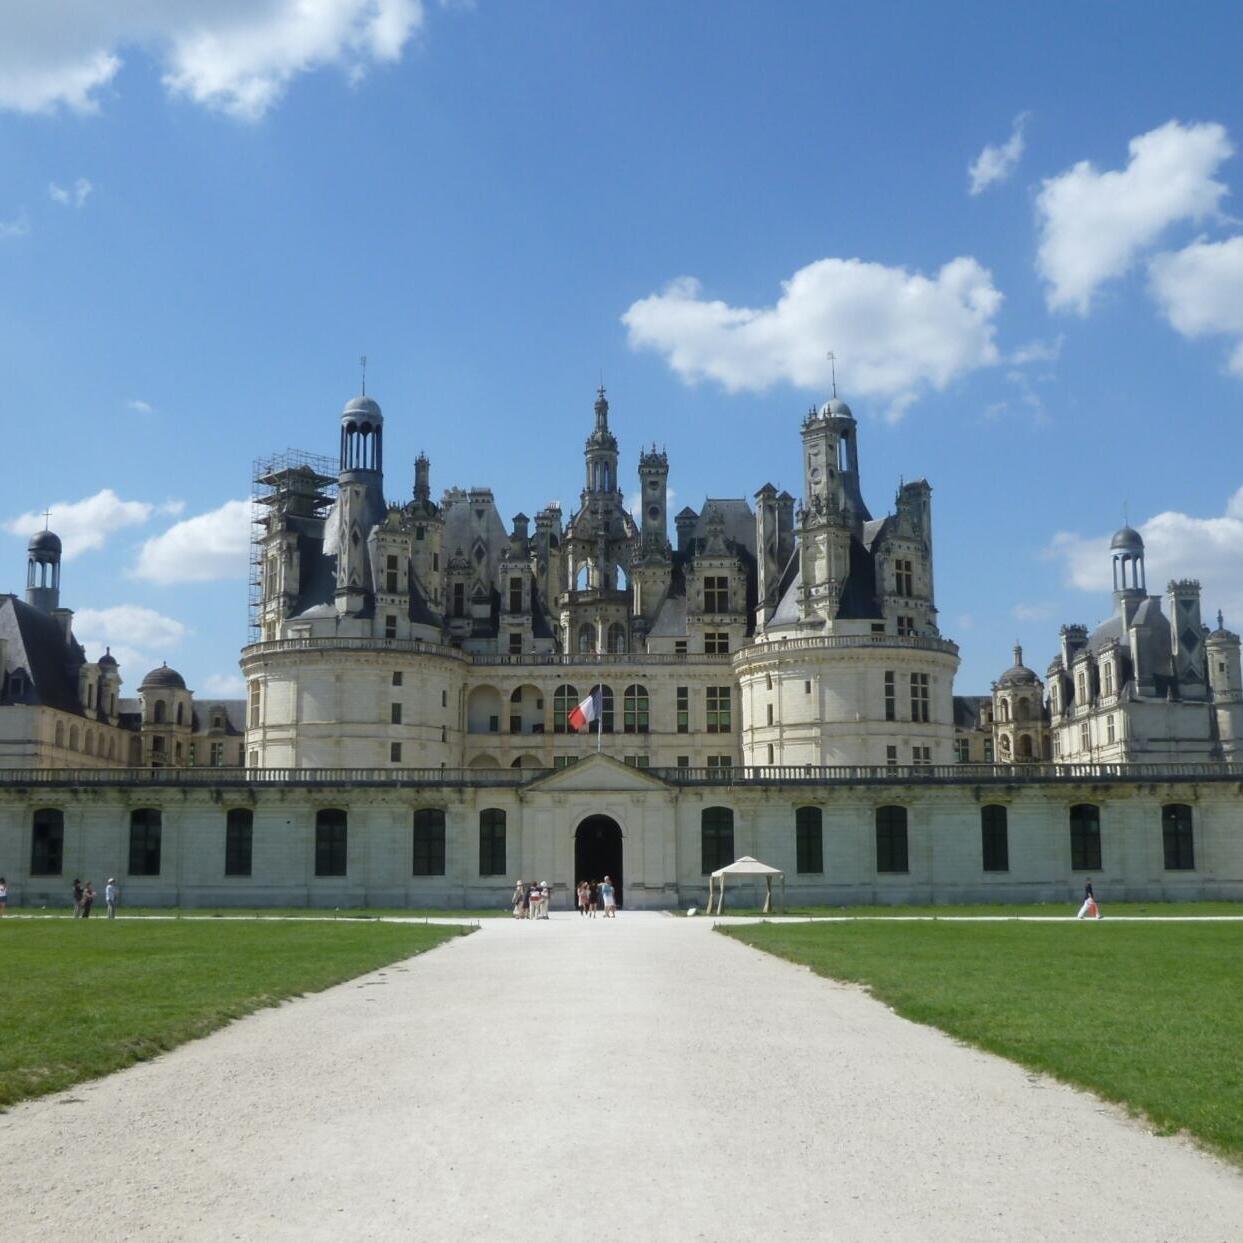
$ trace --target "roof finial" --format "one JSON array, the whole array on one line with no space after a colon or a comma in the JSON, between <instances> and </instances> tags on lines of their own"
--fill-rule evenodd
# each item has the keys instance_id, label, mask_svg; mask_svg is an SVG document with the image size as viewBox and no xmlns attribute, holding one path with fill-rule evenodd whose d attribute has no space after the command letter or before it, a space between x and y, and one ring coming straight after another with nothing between
<instances>
[{"instance_id":1,"label":"roof finial","mask_svg":"<svg viewBox=\"0 0 1243 1243\"><path fill-rule=\"evenodd\" d=\"M50 509L44 511L45 523L45 531L49 530L50 516Z\"/></svg>"},{"instance_id":2,"label":"roof finial","mask_svg":"<svg viewBox=\"0 0 1243 1243\"><path fill-rule=\"evenodd\" d=\"M831 364L832 390L832 396L835 400L837 396L836 387L835 364L835 352L829 351L826 356Z\"/></svg>"},{"instance_id":3,"label":"roof finial","mask_svg":"<svg viewBox=\"0 0 1243 1243\"><path fill-rule=\"evenodd\" d=\"M1224 629L1223 611L1220 608L1217 612L1217 628L1219 631Z\"/></svg>"},{"instance_id":4,"label":"roof finial","mask_svg":"<svg viewBox=\"0 0 1243 1243\"><path fill-rule=\"evenodd\" d=\"M1022 665L1022 660L1023 650L1021 644L1016 640L1013 648L1014 662L1015 666L1017 667Z\"/></svg>"},{"instance_id":5,"label":"roof finial","mask_svg":"<svg viewBox=\"0 0 1243 1243\"><path fill-rule=\"evenodd\" d=\"M364 354L360 356L360 364L362 375L361 395L366 396L366 378L367 356Z\"/></svg>"}]
</instances>

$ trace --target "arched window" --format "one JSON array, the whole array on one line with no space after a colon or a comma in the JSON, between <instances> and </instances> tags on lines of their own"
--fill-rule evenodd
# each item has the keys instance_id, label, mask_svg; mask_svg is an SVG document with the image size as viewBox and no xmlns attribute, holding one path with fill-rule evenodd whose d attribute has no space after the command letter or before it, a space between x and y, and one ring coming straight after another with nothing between
<instances>
[{"instance_id":1,"label":"arched window","mask_svg":"<svg viewBox=\"0 0 1243 1243\"><path fill-rule=\"evenodd\" d=\"M734 861L734 814L732 809L724 807L707 807L701 812L701 873L706 875Z\"/></svg>"},{"instance_id":2,"label":"arched window","mask_svg":"<svg viewBox=\"0 0 1243 1243\"><path fill-rule=\"evenodd\" d=\"M1018 758L1030 760L1034 758L1032 738L1029 734L1025 733L1019 736L1017 754Z\"/></svg>"},{"instance_id":3,"label":"arched window","mask_svg":"<svg viewBox=\"0 0 1243 1243\"><path fill-rule=\"evenodd\" d=\"M1009 722L1010 718L1010 705L1007 699L1000 700L1000 712L1002 722Z\"/></svg>"},{"instance_id":4,"label":"arched window","mask_svg":"<svg viewBox=\"0 0 1243 1243\"><path fill-rule=\"evenodd\" d=\"M615 721L614 716L614 694L611 688L606 685L601 685L592 688L592 693L599 689L601 703L599 724L596 728L601 732L606 733L614 732Z\"/></svg>"},{"instance_id":5,"label":"arched window","mask_svg":"<svg viewBox=\"0 0 1243 1243\"><path fill-rule=\"evenodd\" d=\"M649 733L649 697L645 686L635 684L624 690L623 713L623 733Z\"/></svg>"},{"instance_id":6,"label":"arched window","mask_svg":"<svg viewBox=\"0 0 1243 1243\"><path fill-rule=\"evenodd\" d=\"M904 806L886 805L877 808L875 814L877 873L905 873L909 871L907 810Z\"/></svg>"},{"instance_id":7,"label":"arched window","mask_svg":"<svg viewBox=\"0 0 1243 1243\"><path fill-rule=\"evenodd\" d=\"M79 745L80 739L78 726L74 724L70 726L69 735L69 749L76 752L80 749Z\"/></svg>"},{"instance_id":8,"label":"arched window","mask_svg":"<svg viewBox=\"0 0 1243 1243\"><path fill-rule=\"evenodd\" d=\"M178 702L176 706L175 721L177 725L182 725L184 722L184 703Z\"/></svg>"},{"instance_id":9,"label":"arched window","mask_svg":"<svg viewBox=\"0 0 1243 1243\"><path fill-rule=\"evenodd\" d=\"M506 874L506 812L502 809L491 808L482 810L479 814L479 876L502 876Z\"/></svg>"},{"instance_id":10,"label":"arched window","mask_svg":"<svg viewBox=\"0 0 1243 1243\"><path fill-rule=\"evenodd\" d=\"M568 733L568 725L567 718L569 713L579 702L578 691L571 685L562 685L555 691L553 704L554 724L554 733Z\"/></svg>"},{"instance_id":11,"label":"arched window","mask_svg":"<svg viewBox=\"0 0 1243 1243\"><path fill-rule=\"evenodd\" d=\"M90 756L94 754L95 746L94 734L92 730L88 729L84 732L83 748L84 754Z\"/></svg>"},{"instance_id":12,"label":"arched window","mask_svg":"<svg viewBox=\"0 0 1243 1243\"><path fill-rule=\"evenodd\" d=\"M225 876L252 876L253 818L253 810L246 808L231 808L226 815Z\"/></svg>"},{"instance_id":13,"label":"arched window","mask_svg":"<svg viewBox=\"0 0 1243 1243\"><path fill-rule=\"evenodd\" d=\"M1021 698L1016 701L1015 710L1015 719L1020 722L1024 722L1030 719L1030 705L1026 699Z\"/></svg>"},{"instance_id":14,"label":"arched window","mask_svg":"<svg viewBox=\"0 0 1243 1243\"><path fill-rule=\"evenodd\" d=\"M822 811L820 807L804 806L796 809L795 816L796 840L796 871L802 874L823 874L823 848Z\"/></svg>"},{"instance_id":15,"label":"arched window","mask_svg":"<svg viewBox=\"0 0 1243 1243\"><path fill-rule=\"evenodd\" d=\"M608 627L607 638L607 650L611 653L625 653L627 649L626 629L621 623L614 623Z\"/></svg>"},{"instance_id":16,"label":"arched window","mask_svg":"<svg viewBox=\"0 0 1243 1243\"><path fill-rule=\"evenodd\" d=\"M1071 806L1069 810L1069 820L1072 870L1081 871L1099 870L1101 865L1100 815L1098 806L1084 803Z\"/></svg>"},{"instance_id":17,"label":"arched window","mask_svg":"<svg viewBox=\"0 0 1243 1243\"><path fill-rule=\"evenodd\" d=\"M1165 870L1191 870L1195 869L1192 807L1184 804L1167 804L1162 807L1162 821L1164 856Z\"/></svg>"},{"instance_id":18,"label":"arched window","mask_svg":"<svg viewBox=\"0 0 1243 1243\"><path fill-rule=\"evenodd\" d=\"M165 703L162 699L158 699L154 702L153 709L153 721L157 724L163 724L166 720L166 707Z\"/></svg>"},{"instance_id":19,"label":"arched window","mask_svg":"<svg viewBox=\"0 0 1243 1243\"><path fill-rule=\"evenodd\" d=\"M156 876L160 874L162 834L162 812L157 808L138 808L131 811L130 818L129 862L129 876Z\"/></svg>"},{"instance_id":20,"label":"arched window","mask_svg":"<svg viewBox=\"0 0 1243 1243\"><path fill-rule=\"evenodd\" d=\"M1005 805L984 805L980 810L982 849L982 867L984 871L1008 871L1008 813Z\"/></svg>"},{"instance_id":21,"label":"arched window","mask_svg":"<svg viewBox=\"0 0 1243 1243\"><path fill-rule=\"evenodd\" d=\"M58 876L62 874L64 831L64 812L55 808L39 808L32 815L31 861L30 876Z\"/></svg>"},{"instance_id":22,"label":"arched window","mask_svg":"<svg viewBox=\"0 0 1243 1243\"><path fill-rule=\"evenodd\" d=\"M413 876L443 876L445 872L445 831L446 815L443 808L419 808L413 812Z\"/></svg>"},{"instance_id":23,"label":"arched window","mask_svg":"<svg viewBox=\"0 0 1243 1243\"><path fill-rule=\"evenodd\" d=\"M326 808L317 811L315 829L315 875L319 877L338 877L347 875L348 859L348 829L347 814L345 810L334 808Z\"/></svg>"},{"instance_id":24,"label":"arched window","mask_svg":"<svg viewBox=\"0 0 1243 1243\"><path fill-rule=\"evenodd\" d=\"M55 725L54 744L57 748L63 748L65 739L64 723L58 720Z\"/></svg>"},{"instance_id":25,"label":"arched window","mask_svg":"<svg viewBox=\"0 0 1243 1243\"><path fill-rule=\"evenodd\" d=\"M591 653L595 651L596 631L594 626L589 623L584 623L579 626L577 634L577 650L580 654Z\"/></svg>"}]
</instances>

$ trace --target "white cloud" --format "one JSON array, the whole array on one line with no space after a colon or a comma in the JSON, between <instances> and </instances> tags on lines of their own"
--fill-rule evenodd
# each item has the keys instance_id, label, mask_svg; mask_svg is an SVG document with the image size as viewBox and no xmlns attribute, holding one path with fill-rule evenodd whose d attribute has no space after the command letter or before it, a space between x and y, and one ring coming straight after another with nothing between
<instances>
[{"instance_id":1,"label":"white cloud","mask_svg":"<svg viewBox=\"0 0 1243 1243\"><path fill-rule=\"evenodd\" d=\"M969 192L973 196L979 194L990 185L1004 181L1012 174L1024 151L1025 145L1023 129L1030 116L1030 112L1023 112L1014 119L1011 135L1005 143L1000 145L986 145L968 169L970 181Z\"/></svg>"},{"instance_id":2,"label":"white cloud","mask_svg":"<svg viewBox=\"0 0 1243 1243\"><path fill-rule=\"evenodd\" d=\"M64 560L69 561L86 552L101 548L112 534L124 528L144 524L157 512L171 513L180 512L181 502L170 502L158 507L148 502L123 500L109 487L93 495L75 502L60 501L51 503L47 525L62 539ZM45 528L45 518L43 512L27 512L5 522L4 529L16 535L30 535Z\"/></svg>"},{"instance_id":3,"label":"white cloud","mask_svg":"<svg viewBox=\"0 0 1243 1243\"><path fill-rule=\"evenodd\" d=\"M1040 234L1037 268L1049 285L1046 296L1049 309L1088 313L1093 295L1103 282L1125 274L1142 251L1154 244L1168 227L1179 221L1201 220L1216 214L1227 186L1212 178L1219 165L1234 152L1224 127L1212 122L1185 126L1172 121L1129 141L1130 161L1125 169L1098 172L1089 161L1081 161L1062 174L1045 180L1036 203Z\"/></svg>"},{"instance_id":4,"label":"white cloud","mask_svg":"<svg viewBox=\"0 0 1243 1243\"><path fill-rule=\"evenodd\" d=\"M134 572L136 577L167 584L241 578L246 575L251 531L251 504L245 500L231 500L216 509L179 522L161 534L146 541L140 550Z\"/></svg>"},{"instance_id":5,"label":"white cloud","mask_svg":"<svg viewBox=\"0 0 1243 1243\"><path fill-rule=\"evenodd\" d=\"M49 185L48 192L51 199L62 206L78 208L82 208L93 190L93 185L87 178L78 178L70 188L63 187L54 182Z\"/></svg>"},{"instance_id":6,"label":"white cloud","mask_svg":"<svg viewBox=\"0 0 1243 1243\"><path fill-rule=\"evenodd\" d=\"M139 414L146 415L154 413L154 407L149 403L140 399L131 399L126 402L127 409Z\"/></svg>"},{"instance_id":7,"label":"white cloud","mask_svg":"<svg viewBox=\"0 0 1243 1243\"><path fill-rule=\"evenodd\" d=\"M1145 564L1149 592L1160 593L1170 578L1195 578L1202 583L1205 617L1221 607L1237 623L1243 623L1243 486L1228 501L1221 516L1203 518L1174 511L1159 513L1138 528L1145 542ZM1108 535L1090 538L1071 532L1057 532L1047 550L1047 554L1062 561L1067 583L1078 589L1106 596L1112 589L1112 566Z\"/></svg>"},{"instance_id":8,"label":"white cloud","mask_svg":"<svg viewBox=\"0 0 1243 1243\"><path fill-rule=\"evenodd\" d=\"M1011 366L1023 366L1039 362L1055 362L1059 360L1065 340L1064 334L1060 334L1051 340L1034 340L1018 347L1005 359Z\"/></svg>"},{"instance_id":9,"label":"white cloud","mask_svg":"<svg viewBox=\"0 0 1243 1243\"><path fill-rule=\"evenodd\" d=\"M76 612L73 622L74 634L86 650L89 659L96 660L109 648L120 665L123 679L128 683L134 683L179 645L189 631L182 623L143 606L126 604L100 609L83 609Z\"/></svg>"},{"instance_id":10,"label":"white cloud","mask_svg":"<svg viewBox=\"0 0 1243 1243\"><path fill-rule=\"evenodd\" d=\"M1012 609L1012 616L1018 621L1042 621L1053 615L1053 605L1047 602L1038 602L1036 603L1018 603Z\"/></svg>"},{"instance_id":11,"label":"white cloud","mask_svg":"<svg viewBox=\"0 0 1243 1243\"><path fill-rule=\"evenodd\" d=\"M200 694L222 698L244 698L246 693L246 685L244 679L238 674L211 674L205 678L198 689Z\"/></svg>"},{"instance_id":12,"label":"white cloud","mask_svg":"<svg viewBox=\"0 0 1243 1243\"><path fill-rule=\"evenodd\" d=\"M34 114L63 107L82 112L97 111L102 90L115 82L124 53L139 47L159 62L168 91L243 119L258 119L277 102L296 75L327 65L341 66L356 81L372 64L396 61L424 20L423 0L163 0L157 5L145 0L60 0L55 4L10 5L0 50L0 107Z\"/></svg>"},{"instance_id":13,"label":"white cloud","mask_svg":"<svg viewBox=\"0 0 1243 1243\"><path fill-rule=\"evenodd\" d=\"M0 221L0 239L24 236L30 233L29 221L23 212L16 217L8 221Z\"/></svg>"},{"instance_id":14,"label":"white cloud","mask_svg":"<svg viewBox=\"0 0 1243 1243\"><path fill-rule=\"evenodd\" d=\"M960 376L998 362L994 321L1003 300L988 271L971 257L958 257L945 264L934 277L856 259L825 258L807 265L785 282L776 305L760 308L736 307L701 297L701 285L692 277L680 277L660 293L635 302L623 316L632 349L655 349L687 384L710 378L730 392L763 391L780 382L823 393L831 381L828 350L836 352L850 394L886 400L890 415L897 418L928 387L943 389Z\"/></svg>"},{"instance_id":15,"label":"white cloud","mask_svg":"<svg viewBox=\"0 0 1243 1243\"><path fill-rule=\"evenodd\" d=\"M1243 377L1243 236L1237 236L1215 244L1201 239L1179 251L1155 256L1149 267L1151 293L1169 322L1181 335L1192 338L1210 334L1223 334L1238 338L1227 365L1234 374Z\"/></svg>"}]
</instances>

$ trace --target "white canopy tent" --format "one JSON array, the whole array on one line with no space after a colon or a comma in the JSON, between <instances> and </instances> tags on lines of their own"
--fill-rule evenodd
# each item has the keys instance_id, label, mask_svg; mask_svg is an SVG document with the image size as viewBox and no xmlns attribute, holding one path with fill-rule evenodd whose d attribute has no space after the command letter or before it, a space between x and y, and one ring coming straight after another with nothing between
<instances>
[{"instance_id":1,"label":"white canopy tent","mask_svg":"<svg viewBox=\"0 0 1243 1243\"><path fill-rule=\"evenodd\" d=\"M715 913L720 914L723 909L725 882L726 877L764 877L766 890L763 912L770 913L772 908L772 885L774 877L781 877L781 907L783 914L785 909L785 885L784 874L781 870L763 863L750 856L744 856L710 873L707 913L714 914L713 902L715 895L716 904Z\"/></svg>"}]
</instances>

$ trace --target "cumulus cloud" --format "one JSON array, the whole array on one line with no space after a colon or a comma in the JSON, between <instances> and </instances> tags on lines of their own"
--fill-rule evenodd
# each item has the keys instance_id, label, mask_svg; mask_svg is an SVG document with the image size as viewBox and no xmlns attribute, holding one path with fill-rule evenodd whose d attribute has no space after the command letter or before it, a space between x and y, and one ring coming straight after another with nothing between
<instances>
[{"instance_id":1,"label":"cumulus cloud","mask_svg":"<svg viewBox=\"0 0 1243 1243\"><path fill-rule=\"evenodd\" d=\"M1150 291L1167 319L1182 336L1191 338L1207 335L1235 336L1236 342L1227 364L1230 371L1243 378L1243 235L1216 243L1200 240L1179 251L1156 256L1149 265Z\"/></svg>"},{"instance_id":2,"label":"cumulus cloud","mask_svg":"<svg viewBox=\"0 0 1243 1243\"><path fill-rule=\"evenodd\" d=\"M1145 564L1150 592L1160 592L1170 578L1195 578L1201 582L1206 616L1221 607L1238 625L1243 622L1243 486L1229 499L1220 516L1200 517L1176 511L1159 513L1138 528L1145 542ZM1058 532L1047 549L1048 555L1062 562L1067 584L1105 597L1112 589L1112 566L1108 535L1086 536L1070 532Z\"/></svg>"},{"instance_id":3,"label":"cumulus cloud","mask_svg":"<svg viewBox=\"0 0 1243 1243\"><path fill-rule=\"evenodd\" d=\"M65 207L82 208L93 190L93 185L87 178L78 178L71 187L63 187L54 182L50 184L48 189L49 197L55 202Z\"/></svg>"},{"instance_id":4,"label":"cumulus cloud","mask_svg":"<svg viewBox=\"0 0 1243 1243\"><path fill-rule=\"evenodd\" d=\"M397 61L424 19L423 0L163 0L157 5L141 0L62 0L58 3L11 6L0 51L0 107L32 113L65 108L87 113L98 109L102 91L114 82L126 53L141 48L160 64L168 92L244 119L258 119L278 101L295 75L329 65L341 66L356 81L373 64Z\"/></svg>"},{"instance_id":5,"label":"cumulus cloud","mask_svg":"<svg viewBox=\"0 0 1243 1243\"><path fill-rule=\"evenodd\" d=\"M86 650L89 659L98 660L108 648L120 664L124 680L130 683L140 678L179 645L189 631L185 624L143 606L124 604L102 609L81 609L75 613L73 624L74 634Z\"/></svg>"},{"instance_id":6,"label":"cumulus cloud","mask_svg":"<svg viewBox=\"0 0 1243 1243\"><path fill-rule=\"evenodd\" d=\"M127 527L145 524L155 513L175 513L181 510L181 502L170 502L160 507L148 502L123 500L109 487L91 496L75 502L61 501L51 503L47 524L62 539L64 560L69 561L83 553L101 548L112 534ZM45 517L43 513L32 511L20 515L3 523L5 531L18 535L31 535L44 529Z\"/></svg>"},{"instance_id":7,"label":"cumulus cloud","mask_svg":"<svg viewBox=\"0 0 1243 1243\"><path fill-rule=\"evenodd\" d=\"M1127 272L1140 254L1157 241L1167 228L1180 221L1198 221L1216 215L1227 188L1212 175L1234 151L1223 126L1215 123L1183 124L1173 121L1129 141L1130 159L1125 169L1100 172L1088 161L1081 161L1067 171L1044 181L1036 203L1040 234L1037 269L1048 284L1046 299L1050 310L1072 310L1085 316L1100 285Z\"/></svg>"},{"instance_id":8,"label":"cumulus cloud","mask_svg":"<svg viewBox=\"0 0 1243 1243\"><path fill-rule=\"evenodd\" d=\"M831 348L843 364L849 394L882 399L896 418L928 388L942 389L964 374L999 362L994 322L1003 300L988 271L971 257L958 257L945 264L934 277L857 259L825 258L807 265L782 284L782 294L774 305L760 308L738 307L702 297L700 283L690 276L677 279L663 291L635 302L623 316L632 349L655 349L686 383L713 380L730 392L765 390L780 382L823 393L832 380L827 353Z\"/></svg>"},{"instance_id":9,"label":"cumulus cloud","mask_svg":"<svg viewBox=\"0 0 1243 1243\"><path fill-rule=\"evenodd\" d=\"M1025 143L1023 130L1030 116L1030 112L1022 112L1014 120L1010 137L1003 145L986 145L968 169L970 182L969 193L974 196L979 194L990 185L1008 180L1024 153Z\"/></svg>"},{"instance_id":10,"label":"cumulus cloud","mask_svg":"<svg viewBox=\"0 0 1243 1243\"><path fill-rule=\"evenodd\" d=\"M222 698L244 698L246 693L246 685L244 679L238 674L218 674L210 674L204 679L198 689L201 694Z\"/></svg>"},{"instance_id":11,"label":"cumulus cloud","mask_svg":"<svg viewBox=\"0 0 1243 1243\"><path fill-rule=\"evenodd\" d=\"M214 510L178 522L164 532L146 541L140 549L134 571L134 576L163 584L243 578L247 572L251 525L250 503L245 500L231 500Z\"/></svg>"}]
</instances>

